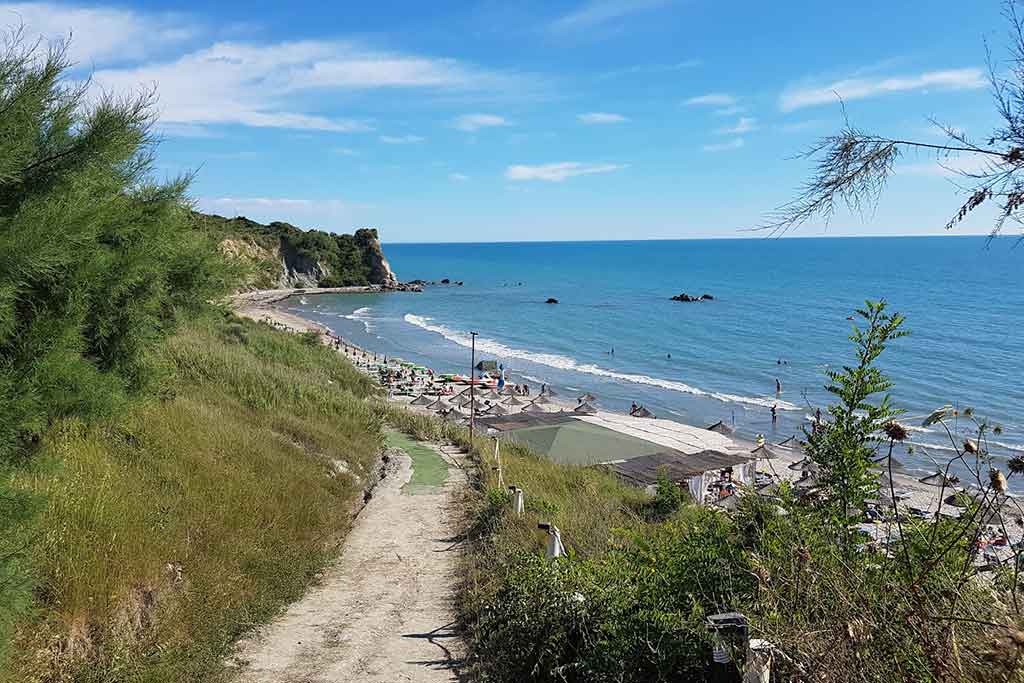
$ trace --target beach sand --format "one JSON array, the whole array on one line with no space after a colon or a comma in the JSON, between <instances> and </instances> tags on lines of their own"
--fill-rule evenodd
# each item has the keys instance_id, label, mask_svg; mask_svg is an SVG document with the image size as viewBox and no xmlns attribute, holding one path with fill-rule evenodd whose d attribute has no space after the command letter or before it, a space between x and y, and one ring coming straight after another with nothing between
<instances>
[{"instance_id":1,"label":"beach sand","mask_svg":"<svg viewBox=\"0 0 1024 683\"><path fill-rule=\"evenodd\" d=\"M358 369L376 378L375 365L376 355L333 335L323 326L281 309L276 304L291 296L321 293L364 293L373 288L357 287L314 290L265 290L240 294L232 298L232 307L238 315L269 324L283 330L302 333L311 331L320 334L322 342L344 354ZM897 506L903 515L913 510L933 516L939 511L944 515L957 516L960 510L941 501L951 495L955 489L926 484L894 468L892 475L893 488L899 499ZM758 460L758 471L770 474L780 481L796 482L803 474L802 470L789 468L806 457L802 447L787 447L768 442L767 447L777 457ZM1019 543L1024 535L1024 526L1015 522L1015 517L1019 515L1017 504L1010 504L1008 510L1007 518L1002 528L1013 543ZM886 538L894 532L895 522L864 523L861 528L877 539ZM572 411L578 403L562 397L549 396L549 412ZM430 415L434 412L420 406L410 405L415 396L391 395L388 399L417 412ZM605 427L616 429L623 415L599 410L596 416ZM757 446L753 442L729 435L730 449L735 452L751 451ZM884 461L879 466L880 475L888 475L887 465ZM881 496L889 496L889 485L884 485L881 492ZM661 425L673 422L665 419L650 420ZM1010 553L999 550L995 554L1001 557ZM649 418L630 418L636 421L646 422ZM891 504L881 508L891 512ZM421 388L426 389L430 386L424 381Z\"/></svg>"}]
</instances>

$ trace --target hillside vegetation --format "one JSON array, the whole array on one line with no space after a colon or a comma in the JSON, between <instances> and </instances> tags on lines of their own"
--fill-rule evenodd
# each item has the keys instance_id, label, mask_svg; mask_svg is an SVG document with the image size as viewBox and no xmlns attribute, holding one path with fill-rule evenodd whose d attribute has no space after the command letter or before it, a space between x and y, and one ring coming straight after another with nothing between
<instances>
[{"instance_id":1,"label":"hillside vegetation","mask_svg":"<svg viewBox=\"0 0 1024 683\"><path fill-rule=\"evenodd\" d=\"M253 288L298 287L331 287L393 284L394 279L384 259L376 230L367 228L357 230L354 234L335 234L317 230L305 230L284 222L274 222L266 225L241 217L230 218L193 212L192 219L195 225L215 239L221 251L250 267L244 284Z\"/></svg>"},{"instance_id":2,"label":"hillside vegetation","mask_svg":"<svg viewBox=\"0 0 1024 683\"><path fill-rule=\"evenodd\" d=\"M218 235L196 226L186 195L188 178L152 183L152 97L105 97L89 105L82 85L64 76L68 63L61 45L45 53L14 35L0 47L0 363L0 682L147 681L173 683L217 680L223 658L239 634L270 618L281 605L299 596L342 539L384 444L379 418L363 399L373 391L370 382L313 338L284 335L260 324L238 321L207 303L239 287L247 268L220 253Z\"/></svg>"}]
</instances>

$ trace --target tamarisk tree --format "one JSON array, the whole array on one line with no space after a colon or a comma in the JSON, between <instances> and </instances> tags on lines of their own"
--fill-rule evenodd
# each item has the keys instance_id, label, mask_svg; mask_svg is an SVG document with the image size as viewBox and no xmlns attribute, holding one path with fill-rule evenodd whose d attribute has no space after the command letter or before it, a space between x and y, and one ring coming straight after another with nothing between
<instances>
[{"instance_id":1,"label":"tamarisk tree","mask_svg":"<svg viewBox=\"0 0 1024 683\"><path fill-rule=\"evenodd\" d=\"M933 154L940 162L959 157L978 160L971 171L949 168L960 176L967 197L952 214L944 227L950 231L982 205L997 206L997 214L990 236L997 236L1008 222L1024 224L1024 20L1019 7L1022 0L1007 0L1003 10L1010 28L1008 68L1001 70L990 54L988 61L990 89L1001 124L983 138L975 139L950 126L931 121L947 140L938 144L915 140L889 137L865 131L851 124L844 111L844 127L835 134L822 138L797 156L814 161L813 171L796 198L770 213L759 229L780 235L817 217L827 222L840 207L860 213L873 208L902 155L910 150Z\"/></svg>"}]
</instances>

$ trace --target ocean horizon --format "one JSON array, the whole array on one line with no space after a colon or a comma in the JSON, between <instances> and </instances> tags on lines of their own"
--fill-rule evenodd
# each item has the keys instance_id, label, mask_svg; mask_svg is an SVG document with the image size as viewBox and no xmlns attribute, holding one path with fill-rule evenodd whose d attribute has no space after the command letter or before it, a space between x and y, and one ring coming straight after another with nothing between
<instances>
[{"instance_id":1,"label":"ocean horizon","mask_svg":"<svg viewBox=\"0 0 1024 683\"><path fill-rule=\"evenodd\" d=\"M952 444L937 428L920 427L921 418L939 405L970 407L1002 428L1001 435L989 435L989 447L997 461L1024 454L1024 392L1020 384L1024 362L1024 269L1010 237L990 242L986 236L826 237L801 238L386 244L385 253L400 279L436 281L446 278L464 285L428 285L423 293L327 295L290 300L285 304L367 350L420 362L440 372L467 372L470 365L470 331L477 332L477 358L502 362L510 381L548 386L566 399L591 392L603 409L625 411L635 401L662 417L702 426L724 420L750 439L762 433L770 442L801 435L815 409L827 410L826 371L853 361L850 315L868 299L883 299L906 317L911 336L894 342L879 363L895 382L891 395L911 430L914 452L899 455L909 470L927 472L952 454ZM715 300L693 303L671 301L673 294L712 295ZM969 437L970 421L958 418L956 439Z\"/></svg>"}]
</instances>

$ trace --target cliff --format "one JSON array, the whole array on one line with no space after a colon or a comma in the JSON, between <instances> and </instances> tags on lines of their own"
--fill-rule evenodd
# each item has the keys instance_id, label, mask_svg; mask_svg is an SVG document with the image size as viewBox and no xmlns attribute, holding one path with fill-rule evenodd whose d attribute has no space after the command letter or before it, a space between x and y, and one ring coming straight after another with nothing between
<instances>
[{"instance_id":1,"label":"cliff","mask_svg":"<svg viewBox=\"0 0 1024 683\"><path fill-rule=\"evenodd\" d=\"M197 227L214 235L222 252L251 266L245 286L249 288L302 288L377 285L390 289L398 287L399 283L385 256L376 230L371 228L358 229L354 234L333 234L318 230L305 230L285 222L275 222L265 225L242 217L230 218L193 212L193 218Z\"/></svg>"}]
</instances>

